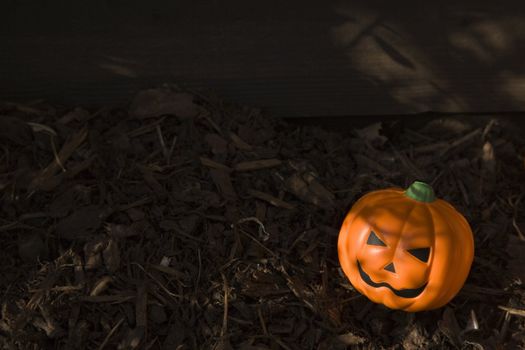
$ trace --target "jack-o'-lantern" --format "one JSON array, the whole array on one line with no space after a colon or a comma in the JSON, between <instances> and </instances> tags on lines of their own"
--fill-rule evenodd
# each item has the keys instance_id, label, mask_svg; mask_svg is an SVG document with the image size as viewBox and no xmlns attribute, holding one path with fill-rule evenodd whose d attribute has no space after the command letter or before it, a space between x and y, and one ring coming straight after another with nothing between
<instances>
[{"instance_id":1,"label":"jack-o'-lantern","mask_svg":"<svg viewBox=\"0 0 525 350\"><path fill-rule=\"evenodd\" d=\"M434 192L428 184L416 181L406 190L394 188L370 192L359 199L348 213L342 225L338 240L338 251L340 263L343 271L355 288L374 302L383 304L392 309L399 309L410 312L439 308L447 303L456 295L463 285L471 268L474 252L474 244L472 231L466 219L446 201L435 198Z\"/></svg>"}]
</instances>

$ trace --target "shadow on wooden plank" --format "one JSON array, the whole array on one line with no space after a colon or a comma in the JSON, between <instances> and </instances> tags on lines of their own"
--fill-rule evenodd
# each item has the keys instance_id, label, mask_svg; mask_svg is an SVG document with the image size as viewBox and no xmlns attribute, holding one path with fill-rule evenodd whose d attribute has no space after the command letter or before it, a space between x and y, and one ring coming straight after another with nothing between
<instances>
[{"instance_id":1,"label":"shadow on wooden plank","mask_svg":"<svg viewBox=\"0 0 525 350\"><path fill-rule=\"evenodd\" d=\"M525 110L525 70L519 53L525 50L525 2L513 1L505 6L487 0L460 2L404 2L404 6L380 1L299 2L295 1L233 1L226 6L221 2L156 0L148 2L113 0L95 0L87 3L78 1L9 2L2 5L4 11L0 11L0 38L6 51L0 57L0 99L20 101L41 98L67 104L95 105L127 102L136 90L168 82L194 89L211 89L229 100L264 108L276 115L290 117L398 114L428 112L488 112Z\"/></svg>"}]
</instances>

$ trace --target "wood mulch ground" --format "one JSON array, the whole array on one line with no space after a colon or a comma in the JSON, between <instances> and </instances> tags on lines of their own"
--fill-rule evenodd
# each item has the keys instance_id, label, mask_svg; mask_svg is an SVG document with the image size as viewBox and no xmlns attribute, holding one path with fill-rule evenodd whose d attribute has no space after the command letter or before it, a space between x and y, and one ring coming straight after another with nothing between
<instances>
[{"instance_id":1,"label":"wood mulch ground","mask_svg":"<svg viewBox=\"0 0 525 350\"><path fill-rule=\"evenodd\" d=\"M39 102L23 105L8 103L0 104L0 186L2 193L0 224L0 349L417 349L516 349L525 346L525 239L524 166L525 144L522 131L505 118L492 118L482 123L450 118L435 119L420 127L393 120L343 132L286 122L266 116L257 110L228 104L218 98L161 88L139 93L126 108L70 109ZM415 314L393 311L372 303L354 290L339 268L336 246L339 226L349 207L365 192L391 186L404 187L416 179L431 182L438 196L453 203L468 219L475 233L476 253L470 276L458 296L444 308Z\"/></svg>"}]
</instances>

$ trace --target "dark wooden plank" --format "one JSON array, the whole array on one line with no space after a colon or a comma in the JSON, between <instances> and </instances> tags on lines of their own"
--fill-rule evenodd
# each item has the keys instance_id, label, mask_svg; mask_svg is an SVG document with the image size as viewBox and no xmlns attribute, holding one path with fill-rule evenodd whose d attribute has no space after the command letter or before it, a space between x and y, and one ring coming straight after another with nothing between
<instances>
[{"instance_id":1,"label":"dark wooden plank","mask_svg":"<svg viewBox=\"0 0 525 350\"><path fill-rule=\"evenodd\" d=\"M497 2L485 0L457 2L449 1L429 2L405 1L402 8L398 3L359 0L350 2L258 1L183 1L154 0L147 2L118 0L68 1L49 2L13 1L0 4L0 100L24 101L43 97L60 103L89 105L124 103L139 89L168 82L194 89L211 89L231 101L263 107L280 116L329 116L414 113L430 111L443 112L525 111L525 70L520 53L525 52L525 3L519 1Z\"/></svg>"}]
</instances>

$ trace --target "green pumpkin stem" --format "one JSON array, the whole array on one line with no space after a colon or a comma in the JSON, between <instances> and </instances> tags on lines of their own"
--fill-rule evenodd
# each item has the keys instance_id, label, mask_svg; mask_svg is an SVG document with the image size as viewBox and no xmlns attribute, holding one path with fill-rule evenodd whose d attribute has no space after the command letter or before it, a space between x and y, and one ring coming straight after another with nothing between
<instances>
[{"instance_id":1,"label":"green pumpkin stem","mask_svg":"<svg viewBox=\"0 0 525 350\"><path fill-rule=\"evenodd\" d=\"M412 199L422 202L428 203L433 202L436 198L433 190L431 186L424 182L418 181L414 181L408 188L405 192L405 195Z\"/></svg>"}]
</instances>

